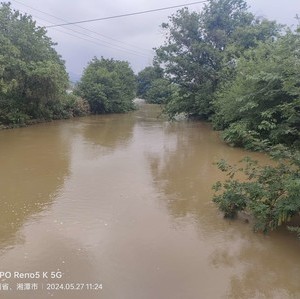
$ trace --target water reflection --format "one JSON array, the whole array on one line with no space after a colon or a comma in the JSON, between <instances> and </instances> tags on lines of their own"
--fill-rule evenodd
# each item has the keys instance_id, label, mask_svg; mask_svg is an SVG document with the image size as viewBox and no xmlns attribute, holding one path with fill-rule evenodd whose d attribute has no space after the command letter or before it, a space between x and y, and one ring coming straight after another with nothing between
<instances>
[{"instance_id":1,"label":"water reflection","mask_svg":"<svg viewBox=\"0 0 300 299\"><path fill-rule=\"evenodd\" d=\"M133 135L133 128L135 119L133 113L126 114L116 114L96 116L89 117L85 123L82 130L82 134L85 140L90 143L96 146L105 147L103 148L113 149L121 145L126 145L131 139Z\"/></svg>"},{"instance_id":2,"label":"water reflection","mask_svg":"<svg viewBox=\"0 0 300 299\"><path fill-rule=\"evenodd\" d=\"M164 134L164 144L162 152L148 151L148 158L153 176L155 179L155 184L166 194L168 199L167 204L170 211L176 217L182 217L191 213L200 216L206 216L202 212L203 206L208 204L207 198L211 197L211 186L217 179L222 177L220 173L213 164L220 159L225 157L230 160L236 162L244 155L244 151L233 150L225 146L218 138L215 131L214 133L208 124L202 123L188 122L190 123L174 123L165 127Z\"/></svg>"},{"instance_id":3,"label":"water reflection","mask_svg":"<svg viewBox=\"0 0 300 299\"><path fill-rule=\"evenodd\" d=\"M295 238L286 234L286 231L280 231L267 236L260 234L248 234L243 227L239 223L235 223L238 229L231 231L230 242L225 242L215 250L211 256L211 261L214 267L225 268L231 275L230 287L227 293L228 298L298 298L300 294L299 282L300 272L300 261L299 254L300 244ZM229 234L225 231L224 236Z\"/></svg>"},{"instance_id":4,"label":"water reflection","mask_svg":"<svg viewBox=\"0 0 300 299\"><path fill-rule=\"evenodd\" d=\"M65 134L65 127L52 126L50 125L44 126L42 125L29 128L18 129L0 132L0 196L1 206L0 229L0 248L16 243L16 233L29 216L40 212L43 208L51 203L64 182L65 177L68 175L69 161L69 142Z\"/></svg>"},{"instance_id":5,"label":"water reflection","mask_svg":"<svg viewBox=\"0 0 300 299\"><path fill-rule=\"evenodd\" d=\"M218 269L227 269L227 277L230 277L229 286L226 298L297 298L300 293L299 282L300 272L299 241L292 235L287 235L286 231L275 232L269 237L253 233L250 225L245 223L241 220L235 221L225 221L211 201L212 195L211 185L223 176L212 163L224 157L231 163L236 163L246 154L265 163L269 162L264 155L255 153L248 153L243 150L229 148L221 142L216 133L211 130L207 123L177 123L164 128L163 146L161 152L149 149L147 156L153 177L153 182L163 195L159 199L164 203L179 229L187 222L193 222L197 229L199 238L204 242L201 254L205 257L205 247L210 249L209 260L205 271L212 267ZM292 259L285 262L287 256Z\"/></svg>"}]
</instances>

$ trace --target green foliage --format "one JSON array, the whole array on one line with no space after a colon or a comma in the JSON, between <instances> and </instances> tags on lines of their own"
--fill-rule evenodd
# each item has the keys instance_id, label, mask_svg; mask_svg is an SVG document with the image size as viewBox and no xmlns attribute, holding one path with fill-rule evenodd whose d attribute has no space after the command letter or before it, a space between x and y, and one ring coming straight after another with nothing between
<instances>
[{"instance_id":1,"label":"green foliage","mask_svg":"<svg viewBox=\"0 0 300 299\"><path fill-rule=\"evenodd\" d=\"M235 40L235 36L239 30L243 30L252 24L254 20L254 15L247 11L247 3L243 0L211 0L208 5L205 6L201 15L204 30L206 34L206 38L214 47L221 51L225 49L228 44L232 43L232 40Z\"/></svg>"},{"instance_id":2,"label":"green foliage","mask_svg":"<svg viewBox=\"0 0 300 299\"><path fill-rule=\"evenodd\" d=\"M201 13L190 12L186 9L179 10L176 14L169 18L169 22L162 25L166 32L166 39L165 44L156 50L156 62L160 64L171 81L180 88L176 100L170 98L169 110L176 114L183 112L192 116L199 116L205 119L210 117L214 112L213 100L216 92L221 84L236 76L235 61L242 56L245 50L256 47L259 42L277 36L281 27L274 22L256 19L253 14L247 11L247 6L245 0L210 0Z\"/></svg>"},{"instance_id":3,"label":"green foliage","mask_svg":"<svg viewBox=\"0 0 300 299\"><path fill-rule=\"evenodd\" d=\"M226 142L233 146L249 148L253 148L256 143L258 134L256 131L248 129L248 125L246 121L240 121L242 122L232 123L229 127L229 129L224 131L222 135Z\"/></svg>"},{"instance_id":4,"label":"green foliage","mask_svg":"<svg viewBox=\"0 0 300 299\"><path fill-rule=\"evenodd\" d=\"M62 102L64 105L64 110L67 111L68 111L68 113L71 117L75 117L82 116L86 115L90 113L90 107L88 102L87 101L87 100L81 98L73 94L68 94Z\"/></svg>"},{"instance_id":5,"label":"green foliage","mask_svg":"<svg viewBox=\"0 0 300 299\"><path fill-rule=\"evenodd\" d=\"M160 79L156 79L152 81L151 86L147 91L145 95L146 102L156 104L163 104L168 102L173 96L176 91L177 90L176 85L170 83L167 79L162 78Z\"/></svg>"},{"instance_id":6,"label":"green foliage","mask_svg":"<svg viewBox=\"0 0 300 299\"><path fill-rule=\"evenodd\" d=\"M53 47L55 44L46 35L45 28L37 27L31 16L21 14L17 11L12 11L9 4L5 3L1 3L0 10L0 112L0 122L5 125L16 124L23 124L27 123L29 119L40 118L44 118L45 111L51 106L55 106L65 95L68 84L68 76L65 69L64 63L56 52Z\"/></svg>"},{"instance_id":7,"label":"green foliage","mask_svg":"<svg viewBox=\"0 0 300 299\"><path fill-rule=\"evenodd\" d=\"M163 65L164 69L170 80L180 88L179 93L179 97L172 101L172 110L174 114L184 112L193 115L197 114L206 118L211 112L209 103L217 80L217 74L220 58L218 51L212 46L206 43L201 22L201 16L195 12L191 13L186 9L182 9L174 15L170 17L170 23L162 25L166 32L167 39L165 45L156 50L157 56L157 61Z\"/></svg>"},{"instance_id":8,"label":"green foliage","mask_svg":"<svg viewBox=\"0 0 300 299\"><path fill-rule=\"evenodd\" d=\"M297 127L291 127L298 118L297 106L298 98L294 72L286 72L273 77L266 72L268 65L272 71L272 62L276 62L279 68L279 62L273 57L267 56L275 53L270 51L263 57L267 60L264 65L265 71L262 76L268 83L257 81L257 77L260 77L259 66L256 73L250 71L246 75L235 80L236 85L222 91L227 96L218 99L217 106L223 108L215 115L228 126L223 134L226 141L236 146L242 146L257 150L268 151L276 163L268 166L261 166L256 162L246 157L242 162L246 165L239 168L229 165L224 160L217 163L220 170L227 173L228 179L224 182L217 182L214 186L215 193L213 200L224 213L226 217L235 217L241 211L248 213L254 218L254 229L265 232L275 229L282 225L286 225L295 216L299 215L300 209L300 153L296 150L288 150L285 146L278 145L279 140L273 137L282 134L297 134ZM291 139L286 135L281 142L291 145ZM288 227L299 235L300 227ZM287 73L292 75L286 80L281 80ZM258 61L253 62L249 59L246 64L250 62L253 67ZM267 146L273 143L277 145L271 149ZM268 131L269 135L262 135L262 131ZM253 94L245 94L250 90ZM273 81L280 80L280 84ZM283 86L290 86L285 90ZM294 82L287 85L285 82ZM245 82L248 77L252 79ZM285 100L290 101L289 103L284 103ZM280 43L288 37L284 37ZM282 127L286 127L283 133ZM221 118L219 112L223 113ZM273 120L276 115L277 119ZM292 93L290 90L296 91Z\"/></svg>"},{"instance_id":9,"label":"green foliage","mask_svg":"<svg viewBox=\"0 0 300 299\"><path fill-rule=\"evenodd\" d=\"M30 117L19 109L15 103L7 102L8 103L3 103L0 107L0 124L9 125L7 124L14 126L24 125L29 121Z\"/></svg>"},{"instance_id":10,"label":"green foliage","mask_svg":"<svg viewBox=\"0 0 300 299\"><path fill-rule=\"evenodd\" d=\"M138 90L137 95L142 98L146 100L146 102L156 104L163 104L169 101L171 98L175 89L175 87L168 79L164 78L163 71L159 66L155 65L153 66L147 67L137 74Z\"/></svg>"},{"instance_id":11,"label":"green foliage","mask_svg":"<svg viewBox=\"0 0 300 299\"><path fill-rule=\"evenodd\" d=\"M145 68L137 74L137 96L138 96L144 99L148 90L150 89L153 81L157 79L162 79L163 77L163 70L159 67L155 65L156 66L150 66Z\"/></svg>"},{"instance_id":12,"label":"green foliage","mask_svg":"<svg viewBox=\"0 0 300 299\"><path fill-rule=\"evenodd\" d=\"M138 90L137 95L142 98L146 100L147 103L158 104L163 104L167 102L171 97L175 87L171 83L168 79L164 78L163 69L156 65L154 66L148 66L138 73L137 78L138 86Z\"/></svg>"},{"instance_id":13,"label":"green foliage","mask_svg":"<svg viewBox=\"0 0 300 299\"><path fill-rule=\"evenodd\" d=\"M48 102L43 108L40 112L40 119L44 119L48 120L55 119L67 119L73 117L83 116L90 113L90 108L89 103L85 100L73 94L67 94L58 101Z\"/></svg>"},{"instance_id":14,"label":"green foliage","mask_svg":"<svg viewBox=\"0 0 300 299\"><path fill-rule=\"evenodd\" d=\"M182 112L190 116L196 116L206 119L212 116L215 108L212 104L220 85L236 77L237 72L235 66L236 60L240 58L246 50L256 47L260 41L265 41L270 38L275 38L282 27L273 22L256 19L247 9L246 1L241 0L210 0L201 13L189 12L186 8L179 11L169 18L169 23L161 24L166 33L166 39L165 44L156 50L156 58L155 63L163 68L166 75L171 82L177 86L176 96L172 94L166 101L168 114L172 116ZM225 121L220 117L216 117L215 122L223 123Z\"/></svg>"},{"instance_id":15,"label":"green foliage","mask_svg":"<svg viewBox=\"0 0 300 299\"><path fill-rule=\"evenodd\" d=\"M300 211L300 153L297 151L291 151L281 146L276 146L270 151L271 157L275 160L274 165L260 166L258 162L246 157L241 161L242 167L233 166L229 165L223 160L217 163L219 169L227 174L228 179L224 182L217 182L214 186L215 193L213 200L224 213L226 217L234 217L241 211L249 213L254 217L254 230L266 232L275 229L282 225L286 225L293 217L299 215ZM299 232L299 228L292 228L294 231Z\"/></svg>"},{"instance_id":16,"label":"green foliage","mask_svg":"<svg viewBox=\"0 0 300 299\"><path fill-rule=\"evenodd\" d=\"M76 93L88 101L93 113L116 113L125 112L133 109L133 100L135 96L136 88L136 81L134 73L127 62L101 58L101 60L94 58L88 65L77 87Z\"/></svg>"},{"instance_id":17,"label":"green foliage","mask_svg":"<svg viewBox=\"0 0 300 299\"><path fill-rule=\"evenodd\" d=\"M256 149L255 141L264 141L274 145L281 143L295 146L299 145L300 111L300 89L299 85L300 79L299 67L300 63L300 37L299 33L286 32L287 34L275 40L270 40L267 42L261 43L254 49L248 51L238 60L236 68L237 75L232 81L225 84L220 89L214 102L216 114L213 118L213 122L216 128L225 129L223 136L226 141L236 146L243 146L252 149Z\"/></svg>"}]
</instances>

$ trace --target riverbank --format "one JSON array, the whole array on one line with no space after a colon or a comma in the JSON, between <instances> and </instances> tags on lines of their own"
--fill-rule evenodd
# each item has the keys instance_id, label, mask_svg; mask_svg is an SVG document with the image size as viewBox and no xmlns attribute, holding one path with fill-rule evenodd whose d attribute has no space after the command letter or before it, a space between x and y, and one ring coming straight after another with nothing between
<instances>
[{"instance_id":1,"label":"riverbank","mask_svg":"<svg viewBox=\"0 0 300 299\"><path fill-rule=\"evenodd\" d=\"M15 124L6 125L0 124L0 130L6 130L10 129L26 127L38 124L44 123L48 123L56 120L47 119L49 120L41 119L36 119L34 120L30 120L25 123ZM66 119L71 119L69 118L63 118ZM56 119L59 120L61 119Z\"/></svg>"},{"instance_id":2,"label":"riverbank","mask_svg":"<svg viewBox=\"0 0 300 299\"><path fill-rule=\"evenodd\" d=\"M0 130L5 130L17 128L26 127L38 124L45 123L49 123L58 120L64 120L76 118L85 116L92 115L92 114L86 106L85 108L80 110L80 113L75 113L78 115L74 115L69 112L68 116L65 115L64 117L52 119L28 119L23 122L19 123L3 124L0 123ZM139 98L135 98L133 101L134 105L135 105L135 109L138 109L141 105L145 103L145 100Z\"/></svg>"}]
</instances>

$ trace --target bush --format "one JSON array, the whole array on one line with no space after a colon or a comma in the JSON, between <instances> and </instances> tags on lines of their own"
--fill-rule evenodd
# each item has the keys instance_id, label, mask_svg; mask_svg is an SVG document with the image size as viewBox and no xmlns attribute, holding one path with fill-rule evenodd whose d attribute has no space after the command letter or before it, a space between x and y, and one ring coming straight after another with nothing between
<instances>
[{"instance_id":1,"label":"bush","mask_svg":"<svg viewBox=\"0 0 300 299\"><path fill-rule=\"evenodd\" d=\"M239 211L245 211L251 214L254 219L254 227L256 231L268 232L288 223L292 218L300 213L300 151L292 151L280 145L268 150L275 165L260 166L258 162L246 157L241 162L241 167L233 166L229 165L223 160L217 163L219 169L227 174L228 179L224 182L217 182L213 187L215 192L213 200L219 207L226 217L234 218ZM299 228L291 228L295 231L299 233ZM241 177L241 173L245 179L236 178L237 176Z\"/></svg>"},{"instance_id":2,"label":"bush","mask_svg":"<svg viewBox=\"0 0 300 299\"><path fill-rule=\"evenodd\" d=\"M64 108L64 110L68 111L68 114L72 117L82 116L86 115L90 113L90 106L87 100L81 98L73 94L67 94L63 102Z\"/></svg>"},{"instance_id":3,"label":"bush","mask_svg":"<svg viewBox=\"0 0 300 299\"><path fill-rule=\"evenodd\" d=\"M123 61L118 61L101 58L101 60L94 58L89 64L85 70L80 82L77 87L76 92L78 95L87 100L91 108L91 112L96 113L119 113L128 111L134 108L133 102L136 92L136 79L134 74L128 63Z\"/></svg>"},{"instance_id":4,"label":"bush","mask_svg":"<svg viewBox=\"0 0 300 299\"><path fill-rule=\"evenodd\" d=\"M13 109L12 108L9 112L5 113L4 111L0 111L0 124L12 126L21 126L26 125L30 118L29 116L21 111L17 108Z\"/></svg>"}]
</instances>

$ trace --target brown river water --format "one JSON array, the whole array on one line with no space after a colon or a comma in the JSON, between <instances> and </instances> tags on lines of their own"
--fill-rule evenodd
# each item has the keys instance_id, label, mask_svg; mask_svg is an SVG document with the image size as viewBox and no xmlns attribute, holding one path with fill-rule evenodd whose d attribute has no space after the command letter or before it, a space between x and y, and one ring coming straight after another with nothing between
<instances>
[{"instance_id":1,"label":"brown river water","mask_svg":"<svg viewBox=\"0 0 300 299\"><path fill-rule=\"evenodd\" d=\"M200 122L170 122L157 117L160 112L159 107L143 104L138 111L123 115L94 116L55 122L0 132L0 298L54 298L150 299L287 298L300 298L300 242L294 235L283 230L267 235L253 233L251 225L242 220L231 221L225 220L212 201L212 184L223 176L212 163L224 158L233 164L246 155L256 158L263 162L267 161L265 155L232 148L224 144L208 124Z\"/></svg>"}]
</instances>

